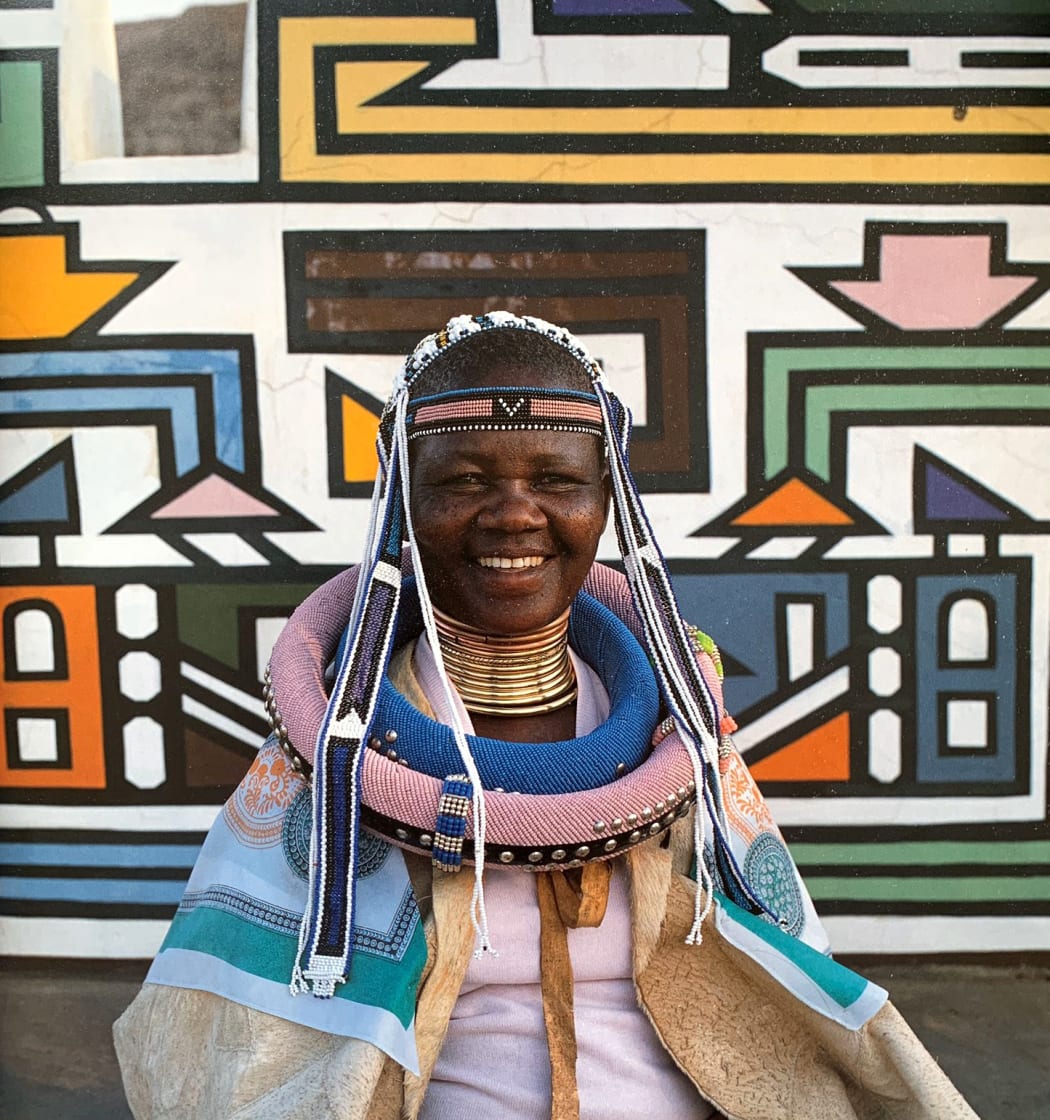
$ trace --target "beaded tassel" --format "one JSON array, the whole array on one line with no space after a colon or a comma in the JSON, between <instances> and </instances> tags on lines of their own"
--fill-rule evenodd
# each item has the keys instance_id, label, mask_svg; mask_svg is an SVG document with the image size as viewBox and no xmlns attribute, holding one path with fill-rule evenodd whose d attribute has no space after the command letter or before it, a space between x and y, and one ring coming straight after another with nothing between
<instances>
[{"instance_id":1,"label":"beaded tassel","mask_svg":"<svg viewBox=\"0 0 1050 1120\"><path fill-rule=\"evenodd\" d=\"M444 872L458 872L462 865L462 854L468 813L472 803L473 785L463 773L445 777L439 801L432 850L432 863Z\"/></svg>"}]
</instances>

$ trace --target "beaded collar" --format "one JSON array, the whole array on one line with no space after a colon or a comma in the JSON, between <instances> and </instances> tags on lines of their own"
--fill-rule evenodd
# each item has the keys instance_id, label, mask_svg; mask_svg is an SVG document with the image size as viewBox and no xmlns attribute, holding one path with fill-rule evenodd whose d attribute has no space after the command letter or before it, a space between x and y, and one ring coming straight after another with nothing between
<instances>
[{"instance_id":1,"label":"beaded collar","mask_svg":"<svg viewBox=\"0 0 1050 1120\"><path fill-rule=\"evenodd\" d=\"M588 593L579 593L570 618L570 642L597 671L610 697L610 717L590 735L556 744L511 744L482 737L470 737L483 773L490 823L485 863L534 870L569 867L616 856L662 832L688 813L696 792L689 755L676 731L658 723L658 702L651 666L633 634L615 613ZM450 769L459 763L449 728L425 716L384 679L362 768L362 822L368 829L405 848L429 855L445 870L457 870L463 860L473 860L473 822L466 817L462 781ZM309 771L309 764L292 743L277 702L283 680L296 689L303 688L303 674L288 671L275 659L275 680L267 686L267 706L277 737L296 769ZM397 643L403 645L419 631L414 580L408 579ZM459 815L443 812L458 801ZM516 774L520 781L516 790L507 774ZM531 763L518 757L518 751L531 754Z\"/></svg>"}]
</instances>

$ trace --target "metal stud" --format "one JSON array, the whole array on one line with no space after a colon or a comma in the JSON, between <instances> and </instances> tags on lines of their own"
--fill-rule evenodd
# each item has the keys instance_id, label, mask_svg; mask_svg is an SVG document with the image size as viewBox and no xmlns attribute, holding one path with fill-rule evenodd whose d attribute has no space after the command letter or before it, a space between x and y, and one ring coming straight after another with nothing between
<instances>
[{"instance_id":1,"label":"metal stud","mask_svg":"<svg viewBox=\"0 0 1050 1120\"><path fill-rule=\"evenodd\" d=\"M626 823L630 826L637 824L639 819L638 815L634 813L630 813L626 818Z\"/></svg>"},{"instance_id":2,"label":"metal stud","mask_svg":"<svg viewBox=\"0 0 1050 1120\"><path fill-rule=\"evenodd\" d=\"M614 817L610 823L610 827L615 831L618 831L622 829L624 823L622 818L618 817Z\"/></svg>"},{"instance_id":3,"label":"metal stud","mask_svg":"<svg viewBox=\"0 0 1050 1120\"><path fill-rule=\"evenodd\" d=\"M650 835L654 835L660 831L662 826L660 822L654 820L649 826L648 831Z\"/></svg>"},{"instance_id":4,"label":"metal stud","mask_svg":"<svg viewBox=\"0 0 1050 1120\"><path fill-rule=\"evenodd\" d=\"M510 863L513 861L514 857L513 853L509 850L501 851L498 857L501 863Z\"/></svg>"},{"instance_id":5,"label":"metal stud","mask_svg":"<svg viewBox=\"0 0 1050 1120\"><path fill-rule=\"evenodd\" d=\"M647 806L641 810L641 815L642 819L647 820L652 817L653 811L651 807Z\"/></svg>"},{"instance_id":6,"label":"metal stud","mask_svg":"<svg viewBox=\"0 0 1050 1120\"><path fill-rule=\"evenodd\" d=\"M680 799L684 799L687 795L688 792L685 786L678 787L677 794Z\"/></svg>"},{"instance_id":7,"label":"metal stud","mask_svg":"<svg viewBox=\"0 0 1050 1120\"><path fill-rule=\"evenodd\" d=\"M640 840L641 836L641 832L636 830L629 834L628 840L631 844L636 843Z\"/></svg>"},{"instance_id":8,"label":"metal stud","mask_svg":"<svg viewBox=\"0 0 1050 1120\"><path fill-rule=\"evenodd\" d=\"M606 841L603 847L605 851L610 852L616 849L617 843L616 839L611 838Z\"/></svg>"},{"instance_id":9,"label":"metal stud","mask_svg":"<svg viewBox=\"0 0 1050 1120\"><path fill-rule=\"evenodd\" d=\"M626 763L620 761L617 765L615 769L615 775L618 777L622 777L626 773L627 769Z\"/></svg>"},{"instance_id":10,"label":"metal stud","mask_svg":"<svg viewBox=\"0 0 1050 1120\"><path fill-rule=\"evenodd\" d=\"M369 745L372 749L377 750L381 749L382 744L380 739L377 737L372 737L369 741Z\"/></svg>"},{"instance_id":11,"label":"metal stud","mask_svg":"<svg viewBox=\"0 0 1050 1120\"><path fill-rule=\"evenodd\" d=\"M575 857L581 859L585 859L590 853L590 847L586 845L582 845L576 849L574 853Z\"/></svg>"},{"instance_id":12,"label":"metal stud","mask_svg":"<svg viewBox=\"0 0 1050 1120\"><path fill-rule=\"evenodd\" d=\"M607 827L606 822L602 820L596 820L593 824L593 831L596 833L600 833L604 831Z\"/></svg>"},{"instance_id":13,"label":"metal stud","mask_svg":"<svg viewBox=\"0 0 1050 1120\"><path fill-rule=\"evenodd\" d=\"M385 734L385 738L387 742L392 743L397 741L398 735L397 730L389 729Z\"/></svg>"},{"instance_id":14,"label":"metal stud","mask_svg":"<svg viewBox=\"0 0 1050 1120\"><path fill-rule=\"evenodd\" d=\"M696 789L696 785L695 781L691 780L687 784L687 791L690 793L694 793Z\"/></svg>"},{"instance_id":15,"label":"metal stud","mask_svg":"<svg viewBox=\"0 0 1050 1120\"><path fill-rule=\"evenodd\" d=\"M408 838L408 831L402 828L397 828L395 831L395 835L397 839L404 841Z\"/></svg>"},{"instance_id":16,"label":"metal stud","mask_svg":"<svg viewBox=\"0 0 1050 1120\"><path fill-rule=\"evenodd\" d=\"M387 758L391 761L396 762L398 759L398 755L396 751L392 749L388 749L385 753Z\"/></svg>"},{"instance_id":17,"label":"metal stud","mask_svg":"<svg viewBox=\"0 0 1050 1120\"><path fill-rule=\"evenodd\" d=\"M433 840L429 834L424 833L419 836L419 845L425 848L429 848L432 846Z\"/></svg>"},{"instance_id":18,"label":"metal stud","mask_svg":"<svg viewBox=\"0 0 1050 1120\"><path fill-rule=\"evenodd\" d=\"M528 854L528 861L531 863L536 863L540 862L543 857L541 851L533 851Z\"/></svg>"},{"instance_id":19,"label":"metal stud","mask_svg":"<svg viewBox=\"0 0 1050 1120\"><path fill-rule=\"evenodd\" d=\"M401 766L407 767L409 764L407 759L403 758L399 758L397 763Z\"/></svg>"},{"instance_id":20,"label":"metal stud","mask_svg":"<svg viewBox=\"0 0 1050 1120\"><path fill-rule=\"evenodd\" d=\"M551 860L555 862L559 862L565 859L567 854L565 850L558 848L551 852Z\"/></svg>"},{"instance_id":21,"label":"metal stud","mask_svg":"<svg viewBox=\"0 0 1050 1120\"><path fill-rule=\"evenodd\" d=\"M664 813L665 805L664 801L660 800L655 803L654 808L655 813L658 815Z\"/></svg>"}]
</instances>

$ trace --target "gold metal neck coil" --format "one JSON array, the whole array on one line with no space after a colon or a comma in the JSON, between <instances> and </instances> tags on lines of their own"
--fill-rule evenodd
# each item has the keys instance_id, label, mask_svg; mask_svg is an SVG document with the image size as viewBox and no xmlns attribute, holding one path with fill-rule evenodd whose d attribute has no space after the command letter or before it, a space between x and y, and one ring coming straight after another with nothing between
<instances>
[{"instance_id":1,"label":"gold metal neck coil","mask_svg":"<svg viewBox=\"0 0 1050 1120\"><path fill-rule=\"evenodd\" d=\"M517 717L542 714L557 710L574 702L577 696L577 682L568 650L567 638L569 610L539 630L521 636L498 636L485 634L433 608L442 656L449 679L454 684L468 712L492 716Z\"/></svg>"}]
</instances>

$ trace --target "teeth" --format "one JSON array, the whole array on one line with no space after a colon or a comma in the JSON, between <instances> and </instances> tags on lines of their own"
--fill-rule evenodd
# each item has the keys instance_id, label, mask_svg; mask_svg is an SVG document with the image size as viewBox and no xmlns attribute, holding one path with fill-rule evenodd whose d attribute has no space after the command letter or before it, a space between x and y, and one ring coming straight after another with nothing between
<instances>
[{"instance_id":1,"label":"teeth","mask_svg":"<svg viewBox=\"0 0 1050 1120\"><path fill-rule=\"evenodd\" d=\"M508 569L530 568L541 565L546 559L542 556L512 557L480 557L477 562L483 567L489 568Z\"/></svg>"}]
</instances>

